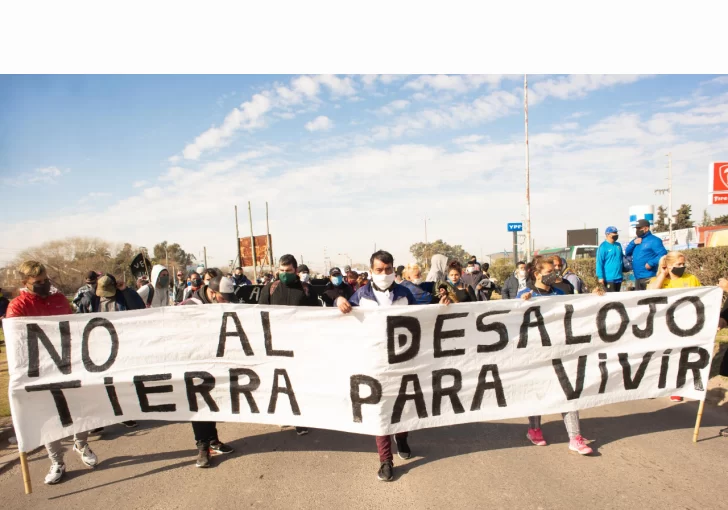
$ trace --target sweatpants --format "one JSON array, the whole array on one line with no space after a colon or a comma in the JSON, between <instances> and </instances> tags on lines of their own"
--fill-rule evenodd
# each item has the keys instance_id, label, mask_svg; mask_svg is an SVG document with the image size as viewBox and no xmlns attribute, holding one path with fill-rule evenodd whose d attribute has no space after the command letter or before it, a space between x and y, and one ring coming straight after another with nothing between
<instances>
[{"instance_id":1,"label":"sweatpants","mask_svg":"<svg viewBox=\"0 0 728 510\"><path fill-rule=\"evenodd\" d=\"M606 292L620 292L621 288L622 282L606 282L605 284L605 288Z\"/></svg>"},{"instance_id":2,"label":"sweatpants","mask_svg":"<svg viewBox=\"0 0 728 510\"><path fill-rule=\"evenodd\" d=\"M218 433L216 427L216 422L193 421L191 422L197 447L200 448L209 448L211 442L218 441Z\"/></svg>"},{"instance_id":3,"label":"sweatpants","mask_svg":"<svg viewBox=\"0 0 728 510\"><path fill-rule=\"evenodd\" d=\"M376 441L380 462L385 462L393 460L392 448L392 443L391 436L387 435L388 436L376 436ZM395 438L408 438L408 433L406 432L395 434Z\"/></svg>"},{"instance_id":4,"label":"sweatpants","mask_svg":"<svg viewBox=\"0 0 728 510\"><path fill-rule=\"evenodd\" d=\"M49 457L51 461L61 464L63 463L64 454L64 450L61 443L61 440L57 440L46 444L45 446ZM77 443L81 448L87 444L87 439L89 435L88 431L85 432L74 434L74 443Z\"/></svg>"},{"instance_id":5,"label":"sweatpants","mask_svg":"<svg viewBox=\"0 0 728 510\"><path fill-rule=\"evenodd\" d=\"M569 439L572 439L581 434L580 433L579 415L577 410L572 412L562 413L562 417L563 417ZM537 429L541 428L541 416L529 416L529 427L532 429Z\"/></svg>"}]
</instances>

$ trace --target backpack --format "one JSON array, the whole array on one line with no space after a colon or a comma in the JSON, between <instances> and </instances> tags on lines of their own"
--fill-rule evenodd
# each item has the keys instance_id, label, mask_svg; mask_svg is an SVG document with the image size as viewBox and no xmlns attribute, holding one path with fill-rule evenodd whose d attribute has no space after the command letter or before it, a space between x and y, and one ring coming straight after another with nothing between
<instances>
[{"instance_id":1,"label":"backpack","mask_svg":"<svg viewBox=\"0 0 728 510\"><path fill-rule=\"evenodd\" d=\"M155 290L151 283L147 283L149 284L145 285L149 288L149 292L146 301L146 308L151 308L151 306L154 295Z\"/></svg>"}]
</instances>

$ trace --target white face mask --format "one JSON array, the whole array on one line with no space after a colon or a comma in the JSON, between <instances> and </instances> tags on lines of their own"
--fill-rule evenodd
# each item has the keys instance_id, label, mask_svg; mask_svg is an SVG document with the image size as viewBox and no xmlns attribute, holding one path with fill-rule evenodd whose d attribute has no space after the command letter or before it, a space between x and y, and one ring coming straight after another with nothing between
<instances>
[{"instance_id":1,"label":"white face mask","mask_svg":"<svg viewBox=\"0 0 728 510\"><path fill-rule=\"evenodd\" d=\"M376 287L382 290L388 289L394 282L395 278L395 274L372 274L371 278Z\"/></svg>"},{"instance_id":2,"label":"white face mask","mask_svg":"<svg viewBox=\"0 0 728 510\"><path fill-rule=\"evenodd\" d=\"M310 276L309 273L301 273L300 272L299 277L302 282L307 282L310 280Z\"/></svg>"},{"instance_id":3,"label":"white face mask","mask_svg":"<svg viewBox=\"0 0 728 510\"><path fill-rule=\"evenodd\" d=\"M521 278L525 278L526 274L526 271L524 270L519 270L518 272L518 276Z\"/></svg>"},{"instance_id":4,"label":"white face mask","mask_svg":"<svg viewBox=\"0 0 728 510\"><path fill-rule=\"evenodd\" d=\"M473 272L474 268L472 266L468 266L466 269L466 272L469 274Z\"/></svg>"}]
</instances>

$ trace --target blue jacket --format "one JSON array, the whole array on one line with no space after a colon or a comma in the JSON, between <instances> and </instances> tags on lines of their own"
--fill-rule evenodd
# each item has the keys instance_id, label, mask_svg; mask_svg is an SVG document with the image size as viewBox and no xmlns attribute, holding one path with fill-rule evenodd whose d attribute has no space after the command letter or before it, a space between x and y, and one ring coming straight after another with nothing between
<instances>
[{"instance_id":1,"label":"blue jacket","mask_svg":"<svg viewBox=\"0 0 728 510\"><path fill-rule=\"evenodd\" d=\"M666 255L667 251L663 244L662 240L649 231L642 239L641 243L637 246L633 239L625 249L625 255L634 257L632 262L635 279L641 279L656 277L657 267L662 256ZM645 268L646 263L650 266L649 270Z\"/></svg>"},{"instance_id":2,"label":"blue jacket","mask_svg":"<svg viewBox=\"0 0 728 510\"><path fill-rule=\"evenodd\" d=\"M399 285L400 285L410 290L417 304L432 304L432 295L413 283L407 280L403 280Z\"/></svg>"},{"instance_id":3,"label":"blue jacket","mask_svg":"<svg viewBox=\"0 0 728 510\"><path fill-rule=\"evenodd\" d=\"M373 291L371 282L366 285L359 288L349 300L349 303L353 306L360 306L370 308L380 306ZM414 297L409 289L399 284L393 283L389 290L393 293L393 305L413 305L417 304Z\"/></svg>"},{"instance_id":4,"label":"blue jacket","mask_svg":"<svg viewBox=\"0 0 728 510\"><path fill-rule=\"evenodd\" d=\"M623 279L622 267L623 269L623 252L621 244L617 242L613 243L603 241L598 250L596 260L596 270L597 278L606 282L621 282Z\"/></svg>"}]
</instances>

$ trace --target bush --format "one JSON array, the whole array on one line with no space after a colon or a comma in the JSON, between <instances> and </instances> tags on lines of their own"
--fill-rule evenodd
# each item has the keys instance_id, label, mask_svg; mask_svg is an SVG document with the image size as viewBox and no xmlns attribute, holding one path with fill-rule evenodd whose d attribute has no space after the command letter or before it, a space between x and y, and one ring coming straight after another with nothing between
<instances>
[{"instance_id":1,"label":"bush","mask_svg":"<svg viewBox=\"0 0 728 510\"><path fill-rule=\"evenodd\" d=\"M717 285L720 278L728 276L728 247L715 247L711 248L701 248L682 251L686 258L687 271L695 275L703 285L708 286ZM596 276L596 263L595 259L568 260L568 265L578 276L582 278L591 291L598 283ZM629 276L625 274L625 281Z\"/></svg>"},{"instance_id":2,"label":"bush","mask_svg":"<svg viewBox=\"0 0 728 510\"><path fill-rule=\"evenodd\" d=\"M491 264L489 269L489 273L492 277L497 279L498 285L502 287L506 279L515 272L515 267L512 261L507 259L498 259Z\"/></svg>"}]
</instances>

